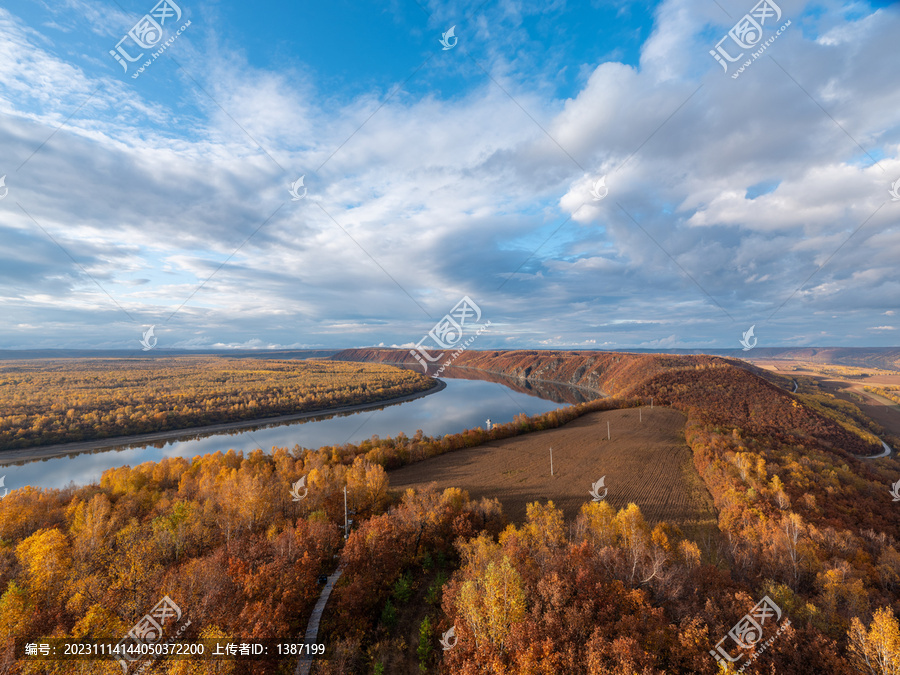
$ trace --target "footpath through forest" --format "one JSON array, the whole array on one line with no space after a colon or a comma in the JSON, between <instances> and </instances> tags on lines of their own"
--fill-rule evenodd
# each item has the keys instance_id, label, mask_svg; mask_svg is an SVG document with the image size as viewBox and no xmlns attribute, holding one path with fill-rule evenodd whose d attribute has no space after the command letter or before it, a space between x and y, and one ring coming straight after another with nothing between
<instances>
[{"instance_id":1,"label":"footpath through forest","mask_svg":"<svg viewBox=\"0 0 900 675\"><path fill-rule=\"evenodd\" d=\"M316 644L320 621L334 585L340 577L343 571L343 567L339 567L328 579L310 617L304 639L304 644L309 645ZM309 675L312 659L305 655L299 659L295 671L295 675Z\"/></svg>"}]
</instances>

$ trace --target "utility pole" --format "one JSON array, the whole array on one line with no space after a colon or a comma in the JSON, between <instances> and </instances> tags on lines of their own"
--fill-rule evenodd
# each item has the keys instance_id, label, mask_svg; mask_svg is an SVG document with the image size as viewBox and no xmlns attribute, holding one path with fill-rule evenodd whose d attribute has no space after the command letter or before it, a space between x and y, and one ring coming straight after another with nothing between
<instances>
[{"instance_id":1,"label":"utility pole","mask_svg":"<svg viewBox=\"0 0 900 675\"><path fill-rule=\"evenodd\" d=\"M552 451L552 447L550 447L550 460L551 476L553 476L554 475L553 466Z\"/></svg>"},{"instance_id":2,"label":"utility pole","mask_svg":"<svg viewBox=\"0 0 900 675\"><path fill-rule=\"evenodd\" d=\"M640 407L639 410L639 421L642 422L642 407Z\"/></svg>"},{"instance_id":3,"label":"utility pole","mask_svg":"<svg viewBox=\"0 0 900 675\"><path fill-rule=\"evenodd\" d=\"M651 408L653 408L653 397L651 397Z\"/></svg>"},{"instance_id":4,"label":"utility pole","mask_svg":"<svg viewBox=\"0 0 900 675\"><path fill-rule=\"evenodd\" d=\"M345 531L345 540L347 540L349 533L348 521L347 498L347 487L345 486L343 490L344 491L345 511L345 523L344 527Z\"/></svg>"},{"instance_id":5,"label":"utility pole","mask_svg":"<svg viewBox=\"0 0 900 675\"><path fill-rule=\"evenodd\" d=\"M608 440L610 440L610 424L608 420L607 424L608 428Z\"/></svg>"}]
</instances>

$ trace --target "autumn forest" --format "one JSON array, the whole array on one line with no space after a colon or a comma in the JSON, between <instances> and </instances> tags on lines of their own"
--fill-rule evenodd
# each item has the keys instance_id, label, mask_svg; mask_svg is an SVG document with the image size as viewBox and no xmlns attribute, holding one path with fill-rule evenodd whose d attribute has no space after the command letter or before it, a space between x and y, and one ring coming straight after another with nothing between
<instances>
[{"instance_id":1,"label":"autumn forest","mask_svg":"<svg viewBox=\"0 0 900 675\"><path fill-rule=\"evenodd\" d=\"M537 415L439 437L401 434L318 448L291 447L242 454L231 450L108 469L98 483L59 489L18 488L0 501L0 673L122 673L114 659L56 661L24 658L13 650L15 637L122 638L165 595L191 617L182 641L217 638L302 638L323 586L319 577L341 571L322 615L318 639L327 649L309 671L321 675L384 673L636 675L750 673L886 674L900 672L900 512L889 491L899 469L896 458L869 459L900 440L849 404L805 381L795 394L789 379L729 358L587 352L469 352L460 355L457 365L514 379L572 384L594 392L594 399ZM422 390L431 380L388 365L404 363L405 351L347 350L329 362L195 361L187 358L165 363L6 363L0 373L3 447L188 425L307 410ZM646 410L651 405L678 411L696 482L717 512L711 528L690 531L675 519L649 518L638 502L619 506L588 496L571 519L550 499L530 498L524 518L510 520L499 498L473 496L453 485L392 489L392 471L476 447L488 452L506 440L548 434L598 413ZM178 675L298 673L298 659L273 657L266 660L157 659L144 672ZM735 626L758 609L763 639ZM345 497L354 522L345 533Z\"/></svg>"},{"instance_id":2,"label":"autumn forest","mask_svg":"<svg viewBox=\"0 0 900 675\"><path fill-rule=\"evenodd\" d=\"M182 357L160 359L101 359L0 362L0 450L162 431L323 410L342 406L376 402L432 388L433 382L421 375L375 364L347 364L315 360L303 361Z\"/></svg>"}]
</instances>

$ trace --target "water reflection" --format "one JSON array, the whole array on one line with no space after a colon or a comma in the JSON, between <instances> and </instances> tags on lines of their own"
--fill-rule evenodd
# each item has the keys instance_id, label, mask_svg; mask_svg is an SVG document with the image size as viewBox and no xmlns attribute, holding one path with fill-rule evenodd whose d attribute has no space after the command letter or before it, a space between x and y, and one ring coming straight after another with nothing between
<instances>
[{"instance_id":1,"label":"water reflection","mask_svg":"<svg viewBox=\"0 0 900 675\"><path fill-rule=\"evenodd\" d=\"M516 392L533 396L558 403L575 404L595 399L602 394L593 390L555 382L518 380L499 373L494 373L473 368L457 367L449 367L444 370L444 379L464 379L485 381L499 383ZM421 367L391 365L421 371Z\"/></svg>"},{"instance_id":2,"label":"water reflection","mask_svg":"<svg viewBox=\"0 0 900 675\"><path fill-rule=\"evenodd\" d=\"M14 464L0 468L6 477L5 484L10 490L25 486L61 488L72 482L78 485L96 482L107 468L159 460L165 457L181 456L189 459L197 455L232 449L246 453L258 448L269 450L274 446L291 448L297 445L308 448L359 442L375 435L380 437L395 436L402 431L411 437L419 428L427 435L444 435L483 425L489 416L495 424L511 421L517 413L538 414L594 397L585 391L559 385L525 386L503 377L479 372L455 369L444 378L447 387L443 391L407 402L359 412L319 417L276 425L200 436L187 434L178 440L158 442L137 447L108 449Z\"/></svg>"}]
</instances>

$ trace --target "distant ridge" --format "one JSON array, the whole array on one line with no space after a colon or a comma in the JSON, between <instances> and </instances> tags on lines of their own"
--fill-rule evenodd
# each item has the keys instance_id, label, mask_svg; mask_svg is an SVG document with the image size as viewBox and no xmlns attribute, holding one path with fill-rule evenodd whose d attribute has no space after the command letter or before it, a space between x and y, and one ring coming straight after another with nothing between
<instances>
[{"instance_id":1,"label":"distant ridge","mask_svg":"<svg viewBox=\"0 0 900 675\"><path fill-rule=\"evenodd\" d=\"M789 444L801 439L808 448L812 443L845 459L854 455L868 457L882 451L875 435L845 429L835 418L799 402L793 394L770 379L770 374L747 362L708 354L647 354L589 351L527 350L467 350L458 355L452 366L499 374L520 383L535 380L574 385L607 397L648 400L652 396L658 404L669 405L693 415L695 421L724 429L739 428L749 435ZM408 349L347 349L334 356L332 360L406 364L413 360Z\"/></svg>"},{"instance_id":2,"label":"distant ridge","mask_svg":"<svg viewBox=\"0 0 900 675\"><path fill-rule=\"evenodd\" d=\"M739 347L734 349L650 349L640 348L612 350L570 350L581 353L620 353L686 355L705 355L735 358L751 362L763 360L793 360L849 366L870 367L900 371L900 347L758 347L746 352ZM329 358L345 352L352 352L354 348L348 349L270 350L266 349L220 350L156 349L145 352L136 348L115 350L69 349L42 349L20 350L0 349L0 361L11 360L64 358L129 358L142 359L197 355L245 358L280 359ZM554 348L524 350L529 352L546 353L568 351ZM408 349L392 350L403 354L408 357ZM408 362L415 364L415 360L410 357ZM520 350L491 350L496 351L524 351ZM382 348L356 348L361 349L386 349Z\"/></svg>"},{"instance_id":3,"label":"distant ridge","mask_svg":"<svg viewBox=\"0 0 900 675\"><path fill-rule=\"evenodd\" d=\"M133 349L103 350L79 349L42 349L20 350L0 349L0 361L11 360L64 358L123 358L146 359L179 356L218 356L242 358L288 359L299 359L320 357L326 358L338 353L339 349L299 350L274 350L262 349L240 350L205 350L167 349L159 348L146 351L137 348Z\"/></svg>"},{"instance_id":4,"label":"distant ridge","mask_svg":"<svg viewBox=\"0 0 900 675\"><path fill-rule=\"evenodd\" d=\"M828 363L848 366L871 367L900 371L900 347L758 347L746 352L738 347L734 349L618 349L589 350L579 349L570 350L553 348L541 349L527 349L483 350L496 353L507 352L522 352L548 354L554 353L603 354L629 354L705 355L734 358L750 362L766 360L798 360L816 363ZM398 352L391 361L417 363L407 349L390 349L372 347L361 350L349 349L334 353L339 354L347 354L356 351L373 351Z\"/></svg>"}]
</instances>

